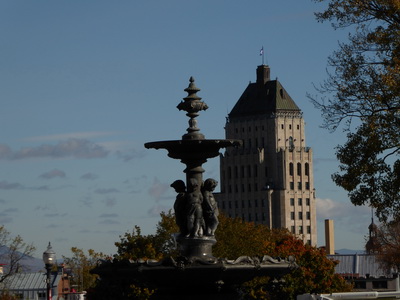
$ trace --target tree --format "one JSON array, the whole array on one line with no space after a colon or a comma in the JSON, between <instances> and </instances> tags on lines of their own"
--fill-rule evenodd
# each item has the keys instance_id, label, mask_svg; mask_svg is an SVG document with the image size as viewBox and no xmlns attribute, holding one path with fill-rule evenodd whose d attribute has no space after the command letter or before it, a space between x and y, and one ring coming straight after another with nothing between
<instances>
[{"instance_id":1,"label":"tree","mask_svg":"<svg viewBox=\"0 0 400 300\"><path fill-rule=\"evenodd\" d=\"M400 161L398 157L400 153L400 9L400 2L396 0L351 1L341 0L313 0L317 2L329 2L326 10L315 15L320 22L330 21L335 29L346 28L353 31L349 34L347 43L339 43L339 49L328 58L328 78L317 90L321 93L321 97L309 96L314 105L320 110L324 119L324 127L334 132L341 124L347 135L347 142L337 147L336 155L340 162L339 171L332 175L334 183L348 191L351 202L355 205L368 204L375 208L378 218L382 221L400 217Z\"/></svg>"},{"instance_id":2,"label":"tree","mask_svg":"<svg viewBox=\"0 0 400 300\"><path fill-rule=\"evenodd\" d=\"M394 272L400 272L400 255L399 257L400 249L400 222L394 222L389 224L385 223L375 227L374 237L375 249L374 253L377 255L377 259L380 263L381 267L389 273Z\"/></svg>"},{"instance_id":3,"label":"tree","mask_svg":"<svg viewBox=\"0 0 400 300\"><path fill-rule=\"evenodd\" d=\"M90 270L94 268L97 264L99 259L105 259L107 256L100 252L96 252L90 248L87 252L87 256L83 250L76 247L72 247L71 251L73 255L69 258L64 256L64 263L71 269L73 276L71 280L71 284L78 287L78 291L86 291L94 286L98 277L96 274L90 273Z\"/></svg>"},{"instance_id":4,"label":"tree","mask_svg":"<svg viewBox=\"0 0 400 300\"><path fill-rule=\"evenodd\" d=\"M22 238L18 235L15 237L11 237L9 233L4 226L0 226L0 262L5 264L2 275L0 278L0 282L2 282L8 277L18 272L24 271L28 269L24 264L24 259L31 257L35 250L35 248L32 244L28 244L24 242Z\"/></svg>"}]
</instances>

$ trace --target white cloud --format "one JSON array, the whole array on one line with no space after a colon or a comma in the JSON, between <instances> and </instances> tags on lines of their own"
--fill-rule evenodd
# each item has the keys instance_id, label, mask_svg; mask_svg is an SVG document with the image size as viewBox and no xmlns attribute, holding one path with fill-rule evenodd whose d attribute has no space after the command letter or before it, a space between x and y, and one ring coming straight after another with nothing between
<instances>
[{"instance_id":1,"label":"white cloud","mask_svg":"<svg viewBox=\"0 0 400 300\"><path fill-rule=\"evenodd\" d=\"M54 169L50 171L44 173L39 176L41 178L48 179L57 178L55 177L65 178L66 176L65 172L62 171L57 169Z\"/></svg>"},{"instance_id":2,"label":"white cloud","mask_svg":"<svg viewBox=\"0 0 400 300\"><path fill-rule=\"evenodd\" d=\"M109 132L105 131L103 132L99 131L96 131L92 132L79 132L69 133L50 135L42 136L38 136L26 138L23 140L36 142L45 141L57 141L69 139L87 139L105 136L115 135L117 133L115 132Z\"/></svg>"},{"instance_id":3,"label":"white cloud","mask_svg":"<svg viewBox=\"0 0 400 300\"><path fill-rule=\"evenodd\" d=\"M109 153L105 148L91 141L83 139L71 139L61 141L55 145L45 144L34 147L25 147L19 150L13 151L6 145L0 145L0 159L18 160L32 158L61 158L72 157L81 159L100 158L106 157Z\"/></svg>"},{"instance_id":4,"label":"white cloud","mask_svg":"<svg viewBox=\"0 0 400 300\"><path fill-rule=\"evenodd\" d=\"M161 200L162 196L170 189L170 184L162 183L160 182L158 178L154 178L152 186L149 188L148 193L151 196L157 201Z\"/></svg>"}]
</instances>

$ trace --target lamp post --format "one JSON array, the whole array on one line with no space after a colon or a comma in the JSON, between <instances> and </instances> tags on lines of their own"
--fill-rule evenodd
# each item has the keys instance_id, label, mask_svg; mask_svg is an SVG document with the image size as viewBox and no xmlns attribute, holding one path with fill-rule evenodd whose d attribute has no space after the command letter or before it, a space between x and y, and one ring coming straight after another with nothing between
<instances>
[{"instance_id":1,"label":"lamp post","mask_svg":"<svg viewBox=\"0 0 400 300\"><path fill-rule=\"evenodd\" d=\"M268 210L268 226L271 230L272 228L272 194L273 190L272 185L271 183L267 183L265 187L264 188L267 192Z\"/></svg>"},{"instance_id":2,"label":"lamp post","mask_svg":"<svg viewBox=\"0 0 400 300\"><path fill-rule=\"evenodd\" d=\"M47 292L46 297L47 295L47 300L51 300L52 297L51 292L51 278L50 278L52 266L54 265L56 258L55 253L52 248L50 243L50 241L46 251L43 254L43 261L44 261L47 273L46 284Z\"/></svg>"}]
</instances>

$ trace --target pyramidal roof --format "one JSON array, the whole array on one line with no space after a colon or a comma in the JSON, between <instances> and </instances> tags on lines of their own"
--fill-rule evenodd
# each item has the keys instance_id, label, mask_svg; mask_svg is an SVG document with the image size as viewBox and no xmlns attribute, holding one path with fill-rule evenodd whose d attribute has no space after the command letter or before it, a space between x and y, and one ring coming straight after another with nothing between
<instances>
[{"instance_id":1,"label":"pyramidal roof","mask_svg":"<svg viewBox=\"0 0 400 300\"><path fill-rule=\"evenodd\" d=\"M286 91L278 80L270 80L270 70L268 66L264 65L257 66L257 81L249 84L229 114L230 118L274 113L279 112L300 112L300 109Z\"/></svg>"}]
</instances>

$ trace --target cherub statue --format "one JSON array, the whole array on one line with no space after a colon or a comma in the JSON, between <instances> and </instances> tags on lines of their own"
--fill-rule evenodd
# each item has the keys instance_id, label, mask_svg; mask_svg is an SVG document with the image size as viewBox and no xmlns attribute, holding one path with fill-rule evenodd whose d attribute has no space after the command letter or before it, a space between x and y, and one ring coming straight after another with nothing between
<instances>
[{"instance_id":1,"label":"cherub statue","mask_svg":"<svg viewBox=\"0 0 400 300\"><path fill-rule=\"evenodd\" d=\"M187 236L194 237L201 237L203 234L203 226L204 224L202 207L203 197L200 191L200 186L198 182L195 178L191 178L188 183L188 190L186 195L187 211L186 209L187 219L187 226L188 232Z\"/></svg>"},{"instance_id":2,"label":"cherub statue","mask_svg":"<svg viewBox=\"0 0 400 300\"><path fill-rule=\"evenodd\" d=\"M216 230L219 223L218 218L219 212L217 203L212 192L213 192L216 187L219 183L214 179L210 178L205 180L202 190L203 198L203 213L205 224L205 234L208 236L214 236Z\"/></svg>"},{"instance_id":3,"label":"cherub statue","mask_svg":"<svg viewBox=\"0 0 400 300\"><path fill-rule=\"evenodd\" d=\"M184 181L180 180L175 180L170 186L174 188L177 193L176 199L174 203L175 220L180 230L180 233L185 236L187 234L186 207L186 187Z\"/></svg>"}]
</instances>

